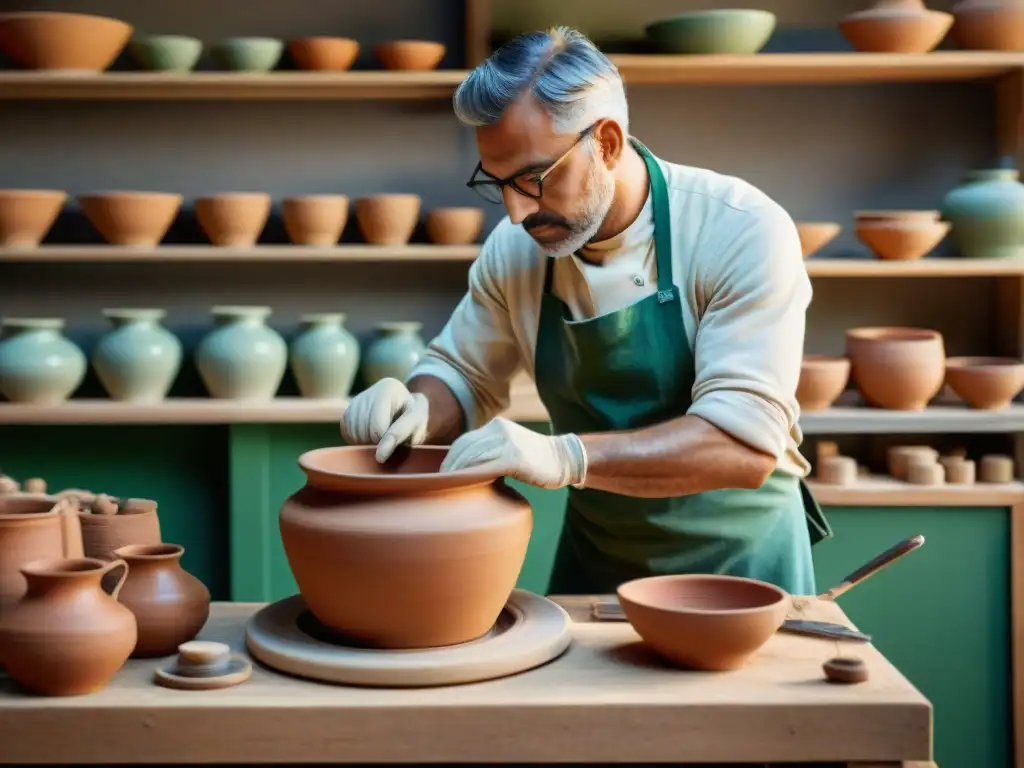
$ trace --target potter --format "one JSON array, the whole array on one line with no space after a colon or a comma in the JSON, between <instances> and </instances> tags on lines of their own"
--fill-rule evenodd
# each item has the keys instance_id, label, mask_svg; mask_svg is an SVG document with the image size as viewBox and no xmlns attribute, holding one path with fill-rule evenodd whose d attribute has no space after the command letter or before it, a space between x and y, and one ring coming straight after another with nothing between
<instances>
[{"instance_id":1,"label":"potter","mask_svg":"<svg viewBox=\"0 0 1024 768\"><path fill-rule=\"evenodd\" d=\"M589 40L570 28L522 35L472 71L454 95L455 115L474 130L480 159L467 185L508 214L487 237L470 273L468 291L437 338L405 379L385 378L354 398L342 419L341 432L348 443L377 445L376 459L384 462L401 443L451 445L441 472L480 467L547 489L569 487L567 512L549 592L605 594L631 578L670 573L719 573L762 579L797 595L815 592L810 546L832 533L803 481L810 467L797 450L802 440L796 396L811 288L795 223L774 200L740 179L663 160L630 135L627 100L617 69ZM552 422L552 436L542 435L498 416L510 403L510 380L522 369L532 376Z\"/></svg>"}]
</instances>

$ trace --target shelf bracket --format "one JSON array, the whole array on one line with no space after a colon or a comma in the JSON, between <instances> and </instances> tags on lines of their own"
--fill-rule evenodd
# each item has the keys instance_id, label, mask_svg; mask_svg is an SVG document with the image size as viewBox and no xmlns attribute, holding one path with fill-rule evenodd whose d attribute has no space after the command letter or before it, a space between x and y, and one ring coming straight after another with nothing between
<instances>
[{"instance_id":1,"label":"shelf bracket","mask_svg":"<svg viewBox=\"0 0 1024 768\"><path fill-rule=\"evenodd\" d=\"M1024 148L1024 68L1019 68L999 78L996 84L996 121L998 149L1003 162L1015 167L1018 156Z\"/></svg>"},{"instance_id":2,"label":"shelf bracket","mask_svg":"<svg viewBox=\"0 0 1024 768\"><path fill-rule=\"evenodd\" d=\"M491 0L465 0L464 10L465 16L466 42L466 68L472 69L484 61L491 53L490 35L491 31Z\"/></svg>"}]
</instances>

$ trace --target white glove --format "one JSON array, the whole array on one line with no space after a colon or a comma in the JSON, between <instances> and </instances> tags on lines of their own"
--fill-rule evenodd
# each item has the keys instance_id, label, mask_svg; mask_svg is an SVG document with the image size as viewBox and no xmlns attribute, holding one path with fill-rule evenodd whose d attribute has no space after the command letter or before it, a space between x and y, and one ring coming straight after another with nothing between
<instances>
[{"instance_id":1,"label":"white glove","mask_svg":"<svg viewBox=\"0 0 1024 768\"><path fill-rule=\"evenodd\" d=\"M554 436L545 436L499 416L481 428L464 434L453 443L440 468L442 472L471 468L484 468L495 471L498 476L510 477L541 488L556 489L571 485L582 488L586 478L587 460L585 449L579 437L573 434Z\"/></svg>"},{"instance_id":2,"label":"white glove","mask_svg":"<svg viewBox=\"0 0 1024 768\"><path fill-rule=\"evenodd\" d=\"M344 413L340 427L343 439L350 445L377 445L376 458L378 462L384 463L400 444L420 445L425 441L428 423L429 403L426 397L419 393L410 393L403 383L393 378L384 378L353 398Z\"/></svg>"}]
</instances>

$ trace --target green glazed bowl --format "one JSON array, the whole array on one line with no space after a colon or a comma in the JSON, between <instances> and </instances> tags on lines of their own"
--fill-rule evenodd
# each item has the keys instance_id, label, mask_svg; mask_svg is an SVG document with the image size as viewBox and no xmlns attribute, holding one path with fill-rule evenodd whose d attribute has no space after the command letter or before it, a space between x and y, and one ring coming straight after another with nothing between
<instances>
[{"instance_id":1,"label":"green glazed bowl","mask_svg":"<svg viewBox=\"0 0 1024 768\"><path fill-rule=\"evenodd\" d=\"M274 69L281 58L284 47L283 40L259 37L235 37L222 40L212 47L211 54L214 60L222 69L247 72L266 72Z\"/></svg>"},{"instance_id":2,"label":"green glazed bowl","mask_svg":"<svg viewBox=\"0 0 1024 768\"><path fill-rule=\"evenodd\" d=\"M645 27L646 36L655 49L663 53L690 54L754 54L761 50L768 41L775 29L777 20L775 15L766 11L754 9L722 9L691 12L651 23Z\"/></svg>"},{"instance_id":3,"label":"green glazed bowl","mask_svg":"<svg viewBox=\"0 0 1024 768\"><path fill-rule=\"evenodd\" d=\"M133 38L129 44L130 53L138 65L144 69L158 71L173 71L184 72L194 69L202 52L203 44L199 39L176 35L152 35Z\"/></svg>"}]
</instances>

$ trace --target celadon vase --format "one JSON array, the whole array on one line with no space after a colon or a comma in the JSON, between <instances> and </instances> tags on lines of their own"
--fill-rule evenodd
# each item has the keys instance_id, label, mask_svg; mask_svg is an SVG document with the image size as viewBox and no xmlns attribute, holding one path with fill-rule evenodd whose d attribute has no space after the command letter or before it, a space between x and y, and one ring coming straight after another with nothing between
<instances>
[{"instance_id":1,"label":"celadon vase","mask_svg":"<svg viewBox=\"0 0 1024 768\"><path fill-rule=\"evenodd\" d=\"M1019 180L1019 171L1012 169L989 169L971 171L966 175L964 184L950 191L942 202L942 218L952 224L951 234L961 254L969 258L1004 258L1024 255L1024 187Z\"/></svg>"},{"instance_id":2,"label":"celadon vase","mask_svg":"<svg viewBox=\"0 0 1024 768\"><path fill-rule=\"evenodd\" d=\"M265 323L272 311L269 307L239 306L221 306L211 309L217 327L202 339L195 352L195 362L201 378L209 394L215 398L239 400L267 400L274 397L280 385L287 366L287 345L281 335Z\"/></svg>"},{"instance_id":3,"label":"celadon vase","mask_svg":"<svg viewBox=\"0 0 1024 768\"><path fill-rule=\"evenodd\" d=\"M66 401L83 381L88 365L86 356L80 348L61 333L66 321L60 318L5 318L0 325L0 393L11 402L36 405L55 405Z\"/></svg>"},{"instance_id":4,"label":"celadon vase","mask_svg":"<svg viewBox=\"0 0 1024 768\"><path fill-rule=\"evenodd\" d=\"M425 351L426 346L419 334L423 324L418 322L385 322L376 324L377 338L371 342L366 351L362 370L364 382L367 387L384 378L393 378L404 381Z\"/></svg>"},{"instance_id":5,"label":"celadon vase","mask_svg":"<svg viewBox=\"0 0 1024 768\"><path fill-rule=\"evenodd\" d=\"M130 402L158 402L166 397L180 369L182 361L182 346L180 341L159 323L167 313L161 309L119 309L103 309L103 314L111 321L113 328L100 339L93 353L93 367L102 385L112 399Z\"/></svg>"},{"instance_id":6,"label":"celadon vase","mask_svg":"<svg viewBox=\"0 0 1024 768\"><path fill-rule=\"evenodd\" d=\"M360 352L358 340L343 326L347 316L343 313L304 314L299 320L303 329L293 340L290 349L290 365L301 395L307 398L346 398L350 393L359 364Z\"/></svg>"}]
</instances>

